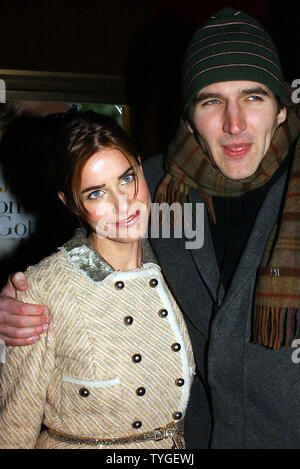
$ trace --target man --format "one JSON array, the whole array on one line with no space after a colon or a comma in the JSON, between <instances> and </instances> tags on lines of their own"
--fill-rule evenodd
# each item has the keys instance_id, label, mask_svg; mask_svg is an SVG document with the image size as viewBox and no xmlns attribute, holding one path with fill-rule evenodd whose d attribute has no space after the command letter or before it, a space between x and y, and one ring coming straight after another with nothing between
<instances>
[{"instance_id":1,"label":"man","mask_svg":"<svg viewBox=\"0 0 300 469\"><path fill-rule=\"evenodd\" d=\"M276 50L269 36L253 18L238 11L225 8L212 17L196 32L186 53L183 78L184 116L176 136L169 149L166 164L167 174L158 188L156 196L157 201L205 203L204 244L201 249L186 249L186 239L152 239L152 245L172 290L184 313L192 342L197 368L186 421L187 448L296 448L300 446L300 414L298 402L300 379L299 370L293 358L293 344L299 333L300 286L299 275L300 152L298 143L300 123L295 110L287 111L289 99ZM8 284L0 304L2 324L0 332L9 345L33 343L28 337L39 335L46 320L39 315L39 307L19 304L12 299L15 293L12 284ZM153 192L162 177L162 161L159 156L146 162L145 172ZM20 285L15 275L14 286Z\"/></svg>"}]
</instances>

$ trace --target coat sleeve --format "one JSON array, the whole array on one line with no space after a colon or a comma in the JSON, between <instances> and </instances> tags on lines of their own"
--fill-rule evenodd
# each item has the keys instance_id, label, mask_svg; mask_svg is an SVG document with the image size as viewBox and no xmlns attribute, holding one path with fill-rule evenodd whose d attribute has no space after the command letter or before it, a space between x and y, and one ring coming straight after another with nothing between
<instances>
[{"instance_id":1,"label":"coat sleeve","mask_svg":"<svg viewBox=\"0 0 300 469\"><path fill-rule=\"evenodd\" d=\"M29 449L35 447L40 431L47 395L47 391L54 369L54 351L55 347L54 330L54 324L51 323L47 334L43 334L38 342L29 346L10 346L5 349L5 363L0 364L0 448L13 449L24 448ZM27 303L38 304L45 304L37 282L28 275L29 289L25 292L19 293L17 298Z\"/></svg>"}]
</instances>

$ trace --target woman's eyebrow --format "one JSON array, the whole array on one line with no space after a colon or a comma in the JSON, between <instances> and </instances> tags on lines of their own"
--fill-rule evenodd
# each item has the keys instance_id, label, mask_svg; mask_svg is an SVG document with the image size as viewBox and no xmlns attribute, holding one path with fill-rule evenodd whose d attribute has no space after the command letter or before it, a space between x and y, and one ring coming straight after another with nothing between
<instances>
[{"instance_id":1,"label":"woman's eyebrow","mask_svg":"<svg viewBox=\"0 0 300 469\"><path fill-rule=\"evenodd\" d=\"M133 166L131 166L121 174L118 178L120 180L124 178L128 173L134 169Z\"/></svg>"},{"instance_id":2,"label":"woman's eyebrow","mask_svg":"<svg viewBox=\"0 0 300 469\"><path fill-rule=\"evenodd\" d=\"M101 189L105 187L105 184L101 184L101 185L92 186L84 189L84 190L81 191L81 194L83 194L92 190L97 190Z\"/></svg>"},{"instance_id":3,"label":"woman's eyebrow","mask_svg":"<svg viewBox=\"0 0 300 469\"><path fill-rule=\"evenodd\" d=\"M81 193L83 194L90 191L94 190L98 190L103 188L107 185L105 184L100 184L102 185L97 185L88 187L82 190ZM124 178L128 173L134 169L133 166L131 166L125 170L119 177L118 175L118 180L120 180Z\"/></svg>"}]
</instances>

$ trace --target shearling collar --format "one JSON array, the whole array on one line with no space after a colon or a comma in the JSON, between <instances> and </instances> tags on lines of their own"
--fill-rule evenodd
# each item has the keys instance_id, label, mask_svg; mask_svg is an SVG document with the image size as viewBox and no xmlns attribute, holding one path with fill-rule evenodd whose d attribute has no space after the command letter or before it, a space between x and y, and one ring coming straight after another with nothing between
<instances>
[{"instance_id":1,"label":"shearling collar","mask_svg":"<svg viewBox=\"0 0 300 469\"><path fill-rule=\"evenodd\" d=\"M83 229L81 228L76 230L74 236L66 243L59 250L65 253L71 263L78 269L95 282L99 282L105 279L107 276L115 271L112 266L101 257L93 248L86 235L88 233ZM148 239L142 239L142 264L151 263L157 264L157 261L149 243Z\"/></svg>"}]
</instances>

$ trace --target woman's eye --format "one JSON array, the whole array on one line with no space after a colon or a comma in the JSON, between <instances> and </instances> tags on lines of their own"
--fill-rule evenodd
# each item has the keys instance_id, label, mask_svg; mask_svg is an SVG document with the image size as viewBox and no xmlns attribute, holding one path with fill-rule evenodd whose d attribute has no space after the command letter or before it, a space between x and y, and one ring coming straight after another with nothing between
<instances>
[{"instance_id":1,"label":"woman's eye","mask_svg":"<svg viewBox=\"0 0 300 469\"><path fill-rule=\"evenodd\" d=\"M133 181L135 177L135 174L133 173L131 173L127 175L123 178L122 183L123 184L127 184Z\"/></svg>"},{"instance_id":2,"label":"woman's eye","mask_svg":"<svg viewBox=\"0 0 300 469\"><path fill-rule=\"evenodd\" d=\"M104 192L100 190L96 190L98 191L95 191L90 194L89 194L88 198L91 199L96 199L100 198L103 194Z\"/></svg>"}]
</instances>

